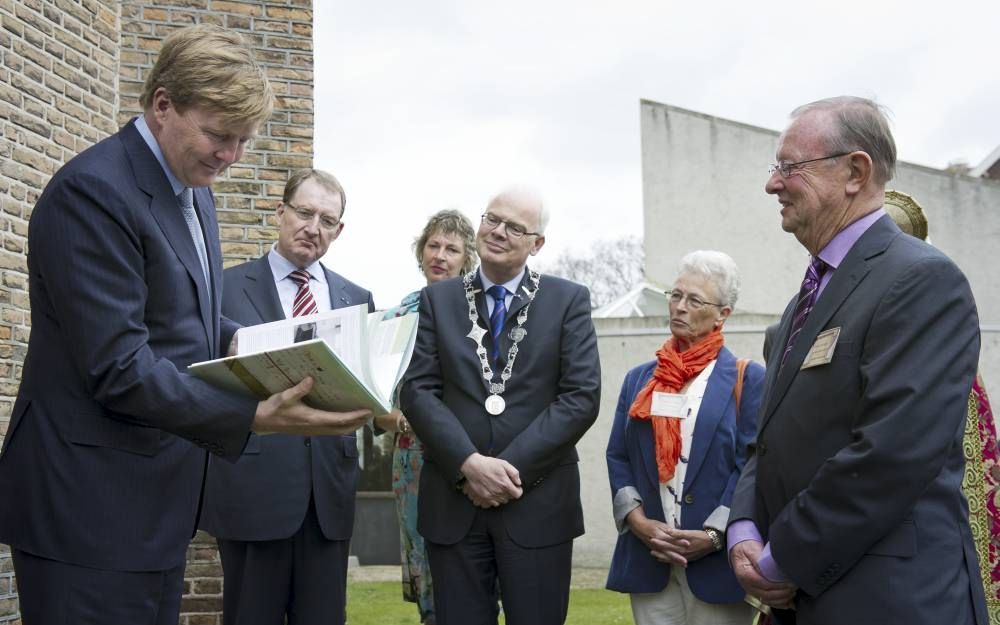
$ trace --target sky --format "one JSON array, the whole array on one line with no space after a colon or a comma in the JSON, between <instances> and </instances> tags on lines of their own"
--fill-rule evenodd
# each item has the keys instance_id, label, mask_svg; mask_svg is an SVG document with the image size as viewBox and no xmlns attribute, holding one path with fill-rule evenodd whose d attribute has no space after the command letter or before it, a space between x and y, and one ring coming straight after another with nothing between
<instances>
[{"instance_id":1,"label":"sky","mask_svg":"<svg viewBox=\"0 0 1000 625\"><path fill-rule=\"evenodd\" d=\"M793 107L819 98L845 94L874 98L889 108L900 160L941 168L961 159L975 166L1000 144L1000 75L996 70L1000 2L957 0L945 3L881 1L801 2L547 1L488 3L435 0L363 2L316 0L314 7L315 73L315 166L334 173L346 189L345 229L323 261L331 268L373 292L379 309L395 305L405 294L424 285L410 246L430 215L440 209L457 208L476 223L490 198L508 185L531 185L541 193L552 215L544 247L534 263L542 267L563 252L585 253L593 241L642 234L642 196L639 104L646 99L775 130L783 128ZM762 189L768 163L761 163Z\"/></svg>"}]
</instances>

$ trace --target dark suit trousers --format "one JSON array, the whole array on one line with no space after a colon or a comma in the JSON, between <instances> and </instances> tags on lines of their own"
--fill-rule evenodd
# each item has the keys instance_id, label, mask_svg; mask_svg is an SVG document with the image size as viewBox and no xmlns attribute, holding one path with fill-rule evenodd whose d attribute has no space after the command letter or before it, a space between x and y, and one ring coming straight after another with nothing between
<instances>
[{"instance_id":1,"label":"dark suit trousers","mask_svg":"<svg viewBox=\"0 0 1000 625\"><path fill-rule=\"evenodd\" d=\"M349 540L331 541L326 539L319 526L314 499L310 501L302 527L292 536L286 539L270 541L246 541L218 540L224 573L223 602L223 625L283 625L287 614L287 625L344 625L346 618L346 589Z\"/></svg>"},{"instance_id":2,"label":"dark suit trousers","mask_svg":"<svg viewBox=\"0 0 1000 625\"><path fill-rule=\"evenodd\" d=\"M94 569L39 557L14 548L12 554L18 588L21 616L25 625L177 625L183 586L184 564L165 571L141 572L130 572Z\"/></svg>"},{"instance_id":3,"label":"dark suit trousers","mask_svg":"<svg viewBox=\"0 0 1000 625\"><path fill-rule=\"evenodd\" d=\"M436 544L425 539L434 586L435 613L437 625L495 625L497 621L497 604L496 589L498 580L507 625L559 625L565 621L568 608L572 553L572 540L552 546L540 548L520 547L509 538L499 509L479 509L468 534L459 542L453 545Z\"/></svg>"}]
</instances>

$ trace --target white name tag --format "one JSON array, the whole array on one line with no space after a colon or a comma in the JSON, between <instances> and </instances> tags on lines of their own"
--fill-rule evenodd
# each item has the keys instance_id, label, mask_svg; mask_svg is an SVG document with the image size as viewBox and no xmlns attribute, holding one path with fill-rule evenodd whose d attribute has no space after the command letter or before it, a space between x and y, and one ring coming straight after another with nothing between
<instances>
[{"instance_id":1,"label":"white name tag","mask_svg":"<svg viewBox=\"0 0 1000 625\"><path fill-rule=\"evenodd\" d=\"M835 327L818 334L800 369L805 369L822 365L827 364L831 362L842 327Z\"/></svg>"},{"instance_id":2,"label":"white name tag","mask_svg":"<svg viewBox=\"0 0 1000 625\"><path fill-rule=\"evenodd\" d=\"M651 404L651 414L655 416L663 416L679 418L686 418L688 414L687 403L687 397L681 394L658 392L654 391Z\"/></svg>"}]
</instances>

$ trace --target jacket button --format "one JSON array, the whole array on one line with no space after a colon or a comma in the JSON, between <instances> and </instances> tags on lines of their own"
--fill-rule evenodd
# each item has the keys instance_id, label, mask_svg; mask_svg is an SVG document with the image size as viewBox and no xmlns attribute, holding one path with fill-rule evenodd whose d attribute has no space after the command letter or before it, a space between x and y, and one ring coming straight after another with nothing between
<instances>
[{"instance_id":1,"label":"jacket button","mask_svg":"<svg viewBox=\"0 0 1000 625\"><path fill-rule=\"evenodd\" d=\"M690 505L694 503L694 498L692 494L686 494L684 497L684 503Z\"/></svg>"},{"instance_id":2,"label":"jacket button","mask_svg":"<svg viewBox=\"0 0 1000 625\"><path fill-rule=\"evenodd\" d=\"M764 456L767 452L767 448L766 444L762 443L758 443L757 450L757 454L760 456Z\"/></svg>"},{"instance_id":3,"label":"jacket button","mask_svg":"<svg viewBox=\"0 0 1000 625\"><path fill-rule=\"evenodd\" d=\"M304 439L304 444L306 447L310 447L311 445L311 441L308 437Z\"/></svg>"}]
</instances>

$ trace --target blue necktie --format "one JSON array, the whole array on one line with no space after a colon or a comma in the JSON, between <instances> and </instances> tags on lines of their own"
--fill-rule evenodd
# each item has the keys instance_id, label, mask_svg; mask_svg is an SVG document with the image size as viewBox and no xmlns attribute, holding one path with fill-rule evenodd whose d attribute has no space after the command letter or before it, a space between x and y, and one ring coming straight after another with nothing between
<instances>
[{"instance_id":1,"label":"blue necktie","mask_svg":"<svg viewBox=\"0 0 1000 625\"><path fill-rule=\"evenodd\" d=\"M494 285L488 289L489 295L493 298L495 303L490 319L491 332L493 339L491 354L491 358L495 366L498 361L500 350L500 337L506 317L506 309L505 300L507 293L507 289L501 285Z\"/></svg>"}]
</instances>

